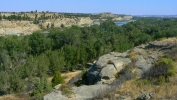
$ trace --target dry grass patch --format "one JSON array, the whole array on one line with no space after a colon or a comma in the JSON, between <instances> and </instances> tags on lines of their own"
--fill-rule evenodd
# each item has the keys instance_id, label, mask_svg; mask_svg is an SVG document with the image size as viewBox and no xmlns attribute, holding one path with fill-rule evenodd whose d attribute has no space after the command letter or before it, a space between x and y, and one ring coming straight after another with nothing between
<instances>
[{"instance_id":1,"label":"dry grass patch","mask_svg":"<svg viewBox=\"0 0 177 100\"><path fill-rule=\"evenodd\" d=\"M131 60L134 62L138 60L136 56L138 55L138 52L137 52L133 50L132 50L129 55Z\"/></svg>"},{"instance_id":2,"label":"dry grass patch","mask_svg":"<svg viewBox=\"0 0 177 100\"><path fill-rule=\"evenodd\" d=\"M65 83L68 83L70 79L76 76L83 71L78 70L80 71L71 72L61 73L61 75L64 79ZM53 78L54 77L50 77L49 79L48 77L49 82L51 82Z\"/></svg>"},{"instance_id":3,"label":"dry grass patch","mask_svg":"<svg viewBox=\"0 0 177 100\"><path fill-rule=\"evenodd\" d=\"M137 99L141 94L146 93L154 93L154 98L152 99L156 100L167 99L172 99L177 98L177 79L176 79L177 77L173 77L173 79L174 81L169 83L165 83L160 85L153 85L143 80L134 80L128 81L123 84L118 88L116 90L116 94L119 94L121 96L129 96L133 99Z\"/></svg>"},{"instance_id":4,"label":"dry grass patch","mask_svg":"<svg viewBox=\"0 0 177 100\"><path fill-rule=\"evenodd\" d=\"M8 95L0 96L0 100L27 100L27 98L20 98L17 96L10 94Z\"/></svg>"}]
</instances>

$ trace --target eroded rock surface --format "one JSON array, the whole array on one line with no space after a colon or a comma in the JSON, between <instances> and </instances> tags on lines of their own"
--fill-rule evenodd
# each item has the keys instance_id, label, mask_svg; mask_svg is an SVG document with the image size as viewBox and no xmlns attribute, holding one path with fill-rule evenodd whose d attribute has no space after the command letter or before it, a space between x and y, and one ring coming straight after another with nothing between
<instances>
[{"instance_id":1,"label":"eroded rock surface","mask_svg":"<svg viewBox=\"0 0 177 100\"><path fill-rule=\"evenodd\" d=\"M142 77L143 73L147 72L155 63L157 60L158 59L166 54L170 54L172 52L177 52L177 39L175 38L168 38L170 39L166 39L159 41L155 41L151 42L148 44L135 47L129 51L123 53L113 52L104 55L100 57L99 58L88 71L88 80L90 85L97 84L108 84L112 83L115 79L114 75L118 72L122 70L124 67L125 66L131 63L135 67L132 71L137 73L139 77Z\"/></svg>"},{"instance_id":2,"label":"eroded rock surface","mask_svg":"<svg viewBox=\"0 0 177 100\"><path fill-rule=\"evenodd\" d=\"M120 70L124 68L123 67L131 62L132 61L128 58L126 58L126 57L128 53L128 52L123 53L111 52L111 53L101 56L91 68L89 69L88 73L88 77L89 81L88 79L90 85L97 84L110 84L115 78L115 74L120 71Z\"/></svg>"}]
</instances>

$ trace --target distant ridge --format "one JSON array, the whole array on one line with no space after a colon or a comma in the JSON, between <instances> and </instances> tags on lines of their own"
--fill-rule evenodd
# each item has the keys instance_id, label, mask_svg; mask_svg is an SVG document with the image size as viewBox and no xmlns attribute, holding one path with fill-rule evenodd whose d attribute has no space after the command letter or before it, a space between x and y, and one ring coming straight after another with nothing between
<instances>
[{"instance_id":1,"label":"distant ridge","mask_svg":"<svg viewBox=\"0 0 177 100\"><path fill-rule=\"evenodd\" d=\"M134 17L154 17L167 18L177 18L177 14L175 15L131 15Z\"/></svg>"}]
</instances>

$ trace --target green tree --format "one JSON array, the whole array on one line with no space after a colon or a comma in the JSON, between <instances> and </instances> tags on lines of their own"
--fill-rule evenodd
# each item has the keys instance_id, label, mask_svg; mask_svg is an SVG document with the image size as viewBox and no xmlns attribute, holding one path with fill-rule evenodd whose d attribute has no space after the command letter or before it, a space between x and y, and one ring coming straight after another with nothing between
<instances>
[{"instance_id":1,"label":"green tree","mask_svg":"<svg viewBox=\"0 0 177 100\"><path fill-rule=\"evenodd\" d=\"M52 51L48 53L49 59L50 60L50 64L49 69L51 74L53 75L55 72L56 71L60 71L64 70L64 67L66 63L65 62L63 53L60 51Z\"/></svg>"},{"instance_id":2,"label":"green tree","mask_svg":"<svg viewBox=\"0 0 177 100\"><path fill-rule=\"evenodd\" d=\"M61 27L64 28L64 24L61 24Z\"/></svg>"},{"instance_id":3,"label":"green tree","mask_svg":"<svg viewBox=\"0 0 177 100\"><path fill-rule=\"evenodd\" d=\"M52 80L52 87L53 87L59 84L63 84L64 82L64 80L59 71L56 71L54 76Z\"/></svg>"},{"instance_id":4,"label":"green tree","mask_svg":"<svg viewBox=\"0 0 177 100\"><path fill-rule=\"evenodd\" d=\"M48 82L46 77L43 77L37 80L36 81L34 84L32 96L41 96L45 93L50 91L51 89L51 84Z\"/></svg>"},{"instance_id":5,"label":"green tree","mask_svg":"<svg viewBox=\"0 0 177 100\"><path fill-rule=\"evenodd\" d=\"M37 32L33 33L33 34L29 36L29 45L31 49L31 53L34 54L39 54L47 50L50 50L51 48L51 40L48 38L47 38L42 34L38 32Z\"/></svg>"},{"instance_id":6,"label":"green tree","mask_svg":"<svg viewBox=\"0 0 177 100\"><path fill-rule=\"evenodd\" d=\"M0 20L2 20L2 16L0 14Z\"/></svg>"},{"instance_id":7,"label":"green tree","mask_svg":"<svg viewBox=\"0 0 177 100\"><path fill-rule=\"evenodd\" d=\"M51 26L51 28L54 28L54 23L52 23Z\"/></svg>"},{"instance_id":8,"label":"green tree","mask_svg":"<svg viewBox=\"0 0 177 100\"><path fill-rule=\"evenodd\" d=\"M46 27L48 29L50 25L49 22Z\"/></svg>"}]
</instances>

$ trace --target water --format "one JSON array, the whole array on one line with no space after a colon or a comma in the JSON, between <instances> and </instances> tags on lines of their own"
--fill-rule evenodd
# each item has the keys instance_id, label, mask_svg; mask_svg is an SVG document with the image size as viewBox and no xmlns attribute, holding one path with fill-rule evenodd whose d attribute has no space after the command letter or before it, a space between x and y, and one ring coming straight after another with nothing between
<instances>
[{"instance_id":1,"label":"water","mask_svg":"<svg viewBox=\"0 0 177 100\"><path fill-rule=\"evenodd\" d=\"M114 23L118 26L121 26L128 23L129 22L116 22Z\"/></svg>"}]
</instances>

